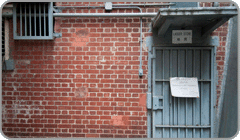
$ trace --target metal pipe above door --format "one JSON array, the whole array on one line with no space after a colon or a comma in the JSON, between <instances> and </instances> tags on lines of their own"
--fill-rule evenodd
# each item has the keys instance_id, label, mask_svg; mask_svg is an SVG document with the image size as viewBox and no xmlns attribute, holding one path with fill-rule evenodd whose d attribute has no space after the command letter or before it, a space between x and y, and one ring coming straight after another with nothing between
<instances>
[{"instance_id":1,"label":"metal pipe above door","mask_svg":"<svg viewBox=\"0 0 240 140\"><path fill-rule=\"evenodd\" d=\"M154 17L158 14L156 13L53 13L53 17Z\"/></svg>"}]
</instances>

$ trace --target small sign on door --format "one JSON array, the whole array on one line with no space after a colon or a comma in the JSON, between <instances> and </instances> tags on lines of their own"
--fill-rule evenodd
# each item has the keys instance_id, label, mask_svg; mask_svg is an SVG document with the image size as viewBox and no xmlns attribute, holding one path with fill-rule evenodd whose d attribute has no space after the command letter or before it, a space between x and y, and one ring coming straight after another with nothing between
<instances>
[{"instance_id":1,"label":"small sign on door","mask_svg":"<svg viewBox=\"0 0 240 140\"><path fill-rule=\"evenodd\" d=\"M191 78L183 77L171 77L170 79L170 83L171 93L173 97L186 97L195 98L199 98L199 94L198 81L196 77Z\"/></svg>"},{"instance_id":2,"label":"small sign on door","mask_svg":"<svg viewBox=\"0 0 240 140\"><path fill-rule=\"evenodd\" d=\"M183 44L192 43L192 30L172 30L172 43L175 44Z\"/></svg>"}]
</instances>

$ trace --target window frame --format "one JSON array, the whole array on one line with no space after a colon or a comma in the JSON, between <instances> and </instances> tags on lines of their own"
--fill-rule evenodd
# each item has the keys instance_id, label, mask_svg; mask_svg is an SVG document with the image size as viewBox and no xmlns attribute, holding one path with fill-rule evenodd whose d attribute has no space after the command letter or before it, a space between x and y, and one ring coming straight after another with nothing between
<instances>
[{"instance_id":1,"label":"window frame","mask_svg":"<svg viewBox=\"0 0 240 140\"><path fill-rule=\"evenodd\" d=\"M17 4L19 3L13 3L13 36L15 40L52 40L54 38L53 35L53 4L52 2L48 2L48 14L47 12L48 20L48 25L45 25L49 27L45 29L48 33L48 35L46 35L36 36L36 33L35 36L30 35L29 36L27 35L22 35L22 36L17 34L17 13L18 15L17 10ZM28 18L29 16L30 15L26 16ZM32 14L34 14L33 12ZM31 22L33 22L32 20Z\"/></svg>"}]
</instances>

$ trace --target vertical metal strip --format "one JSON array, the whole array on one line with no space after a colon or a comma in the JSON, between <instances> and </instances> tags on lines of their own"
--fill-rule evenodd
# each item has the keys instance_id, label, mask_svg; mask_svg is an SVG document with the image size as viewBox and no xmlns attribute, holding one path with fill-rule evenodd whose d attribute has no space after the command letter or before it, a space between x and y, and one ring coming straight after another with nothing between
<instances>
[{"instance_id":1,"label":"vertical metal strip","mask_svg":"<svg viewBox=\"0 0 240 140\"><path fill-rule=\"evenodd\" d=\"M177 58L178 58L177 62L178 74L177 74L179 78L180 74L180 56L179 58L180 54L180 50L178 48L177 53ZM177 111L178 109L177 113L178 111L177 118L178 122L177 120L178 124L179 126L180 124L179 125L180 119L179 120L180 112L179 114L180 109L180 100L178 97L178 107ZM180 136L180 128L178 128L178 139Z\"/></svg>"},{"instance_id":2,"label":"vertical metal strip","mask_svg":"<svg viewBox=\"0 0 240 140\"><path fill-rule=\"evenodd\" d=\"M176 125L177 120L176 120L176 101L174 97L172 97L173 98L173 103L172 104L173 104L173 122L172 125ZM173 57L174 55L173 54L174 54L174 51L172 50L172 68L174 65L173 64L175 62L175 59ZM173 131L174 135L172 135L177 137L175 133L175 131ZM172 77L174 72L172 71ZM173 70L173 69L172 69ZM175 130L175 129L174 130Z\"/></svg>"},{"instance_id":3,"label":"vertical metal strip","mask_svg":"<svg viewBox=\"0 0 240 140\"><path fill-rule=\"evenodd\" d=\"M168 124L173 125L173 121L172 106L172 102L171 89L169 89L170 93L169 91L169 95L170 99L169 97L170 101L170 123ZM170 63L170 77L172 77L172 58L173 60L172 55L172 49L170 49L170 53L169 57ZM172 128L170 128L170 138L174 137L172 135Z\"/></svg>"},{"instance_id":4,"label":"vertical metal strip","mask_svg":"<svg viewBox=\"0 0 240 140\"><path fill-rule=\"evenodd\" d=\"M164 111L165 113L164 105L165 101L164 103L164 95L165 97L164 92L164 86L165 82L163 80L162 85L163 83L162 88L162 92L163 100L162 98L163 106L163 111L162 109L163 114L162 117L163 115L162 120L163 122L162 123L164 126L164 119L165 115ZM163 48L162 51L162 63L163 61L162 65L162 69L163 73L162 77L164 80L164 58L165 54L164 56L165 52ZM162 128L163 132L162 134L162 138L164 138L165 128Z\"/></svg>"},{"instance_id":5,"label":"vertical metal strip","mask_svg":"<svg viewBox=\"0 0 240 140\"><path fill-rule=\"evenodd\" d=\"M213 48L212 46L211 53L211 87L210 85L211 89L211 95L210 93L211 98L211 119L209 120L211 120L210 124L211 126L210 130L211 134L211 138L213 138L213 117L214 119L213 114L213 104L214 98L213 97L214 89L213 91L214 81L214 71L215 73L214 66L214 57L215 59L214 54Z\"/></svg>"},{"instance_id":6,"label":"vertical metal strip","mask_svg":"<svg viewBox=\"0 0 240 140\"><path fill-rule=\"evenodd\" d=\"M192 107L193 105L193 126L196 124L195 119L195 113L196 103L196 99L194 98L192 103L193 103ZM193 49L193 77L195 77L196 76L195 71L195 49ZM195 138L195 128L193 128L193 138Z\"/></svg>"},{"instance_id":7,"label":"vertical metal strip","mask_svg":"<svg viewBox=\"0 0 240 140\"><path fill-rule=\"evenodd\" d=\"M25 36L27 36L27 7L25 2Z\"/></svg>"},{"instance_id":8,"label":"vertical metal strip","mask_svg":"<svg viewBox=\"0 0 240 140\"><path fill-rule=\"evenodd\" d=\"M185 72L185 77L187 77L187 50L186 48L185 55L185 60L186 58L185 63L185 70L186 74ZM185 104L185 121L187 127L187 100L188 101L186 97ZM187 138L188 129L186 127L186 132L185 130L186 134L185 132L186 138Z\"/></svg>"},{"instance_id":9,"label":"vertical metal strip","mask_svg":"<svg viewBox=\"0 0 240 140\"><path fill-rule=\"evenodd\" d=\"M203 101L202 102L203 98L202 96L203 94L203 83L201 80L201 89L200 104L200 111L201 109L200 114L200 121L201 123L200 124L202 125L202 117L203 113L202 115L203 107L202 109ZM200 66L201 64L200 68L201 66L200 74L200 78L203 79L203 49L201 49L201 59ZM201 139L203 136L203 130L201 127Z\"/></svg>"},{"instance_id":10,"label":"vertical metal strip","mask_svg":"<svg viewBox=\"0 0 240 140\"><path fill-rule=\"evenodd\" d=\"M156 83L155 78L156 80L155 76L156 78L156 71L155 73L156 69L156 48L154 46L153 51L153 55L155 56L153 56L155 59L153 59L153 78L152 76L153 80L153 86L152 90L153 90L152 94L155 95L156 89L155 90L156 86ZM156 136L156 129L155 125L156 119L156 111L153 111L152 116L152 130L153 128L152 133L152 138L155 138Z\"/></svg>"},{"instance_id":11,"label":"vertical metal strip","mask_svg":"<svg viewBox=\"0 0 240 140\"><path fill-rule=\"evenodd\" d=\"M20 36L22 36L22 5L23 4L19 3L20 7L19 5L20 9Z\"/></svg>"},{"instance_id":12,"label":"vertical metal strip","mask_svg":"<svg viewBox=\"0 0 240 140\"><path fill-rule=\"evenodd\" d=\"M41 24L42 26L41 19L41 3L39 3L39 34L41 37Z\"/></svg>"},{"instance_id":13,"label":"vertical metal strip","mask_svg":"<svg viewBox=\"0 0 240 140\"><path fill-rule=\"evenodd\" d=\"M31 30L32 32L31 21L31 4L29 4L29 26L30 35L31 37L32 33Z\"/></svg>"},{"instance_id":14,"label":"vertical metal strip","mask_svg":"<svg viewBox=\"0 0 240 140\"><path fill-rule=\"evenodd\" d=\"M46 36L46 21L45 17L46 19L45 10L45 3L43 4L44 8L43 6L44 13L43 11L44 17L44 36Z\"/></svg>"},{"instance_id":15,"label":"vertical metal strip","mask_svg":"<svg viewBox=\"0 0 240 140\"><path fill-rule=\"evenodd\" d=\"M152 96L152 89L151 91L152 86L151 88L152 80L152 63L151 65L152 61L152 55L150 49L148 51L148 93L151 93L151 95ZM152 132L151 133L152 129L152 122L151 124L152 116L152 110L148 109L148 110L147 114L148 112L147 123L148 123L147 126L147 136L148 138L152 138L151 134ZM152 106L152 102L153 101L151 101L151 106ZM153 97L151 97L151 100L153 99L152 98ZM150 47L151 46L147 47L150 48Z\"/></svg>"},{"instance_id":16,"label":"vertical metal strip","mask_svg":"<svg viewBox=\"0 0 240 140\"><path fill-rule=\"evenodd\" d=\"M35 31L34 29L35 33L34 31L35 35L34 33L35 37L37 35L36 32L37 27L36 26L36 3L34 3L34 27Z\"/></svg>"},{"instance_id":17,"label":"vertical metal strip","mask_svg":"<svg viewBox=\"0 0 240 140\"><path fill-rule=\"evenodd\" d=\"M16 12L17 14L16 9L16 3L13 3L14 8L13 9L13 35L15 39L16 37L16 33L17 27L16 29L17 25L16 19L17 20ZM5 18L2 18L2 20L5 20Z\"/></svg>"},{"instance_id":18,"label":"vertical metal strip","mask_svg":"<svg viewBox=\"0 0 240 140\"><path fill-rule=\"evenodd\" d=\"M48 19L49 23L48 21L48 28L49 26L48 31L48 35L52 40L53 36L53 2L51 2L49 3L48 14Z\"/></svg>"},{"instance_id":19,"label":"vertical metal strip","mask_svg":"<svg viewBox=\"0 0 240 140\"><path fill-rule=\"evenodd\" d=\"M173 98L173 125L177 125L177 120L178 122L177 118L178 120L177 115L178 117L177 112L177 102L176 104L177 100L174 96ZM176 59L172 59L172 63L175 63L177 61L177 57ZM177 131L173 131L176 132L176 135L174 132L174 136L176 136L177 138ZM172 53L173 54L173 50ZM175 55L171 55L173 56ZM173 64L172 66L174 66ZM176 64L177 66L177 63Z\"/></svg>"}]
</instances>

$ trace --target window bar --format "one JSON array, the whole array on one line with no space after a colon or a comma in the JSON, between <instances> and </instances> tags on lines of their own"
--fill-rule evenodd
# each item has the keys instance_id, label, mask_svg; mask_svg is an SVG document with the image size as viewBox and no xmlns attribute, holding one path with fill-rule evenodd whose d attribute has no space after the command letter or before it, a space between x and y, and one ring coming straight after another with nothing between
<instances>
[{"instance_id":1,"label":"window bar","mask_svg":"<svg viewBox=\"0 0 240 140\"><path fill-rule=\"evenodd\" d=\"M164 80L164 48L162 51L162 60L163 64L162 62L162 67L163 75L162 76ZM162 101L163 105L163 109L164 107L164 83L165 83L163 80L162 85L163 85L162 88L162 93L163 99ZM163 116L162 120L163 122L162 123L164 126L164 118L165 116L164 109L161 111L163 112ZM164 138L165 129L163 128L162 127L163 133L162 134L162 138Z\"/></svg>"},{"instance_id":2,"label":"window bar","mask_svg":"<svg viewBox=\"0 0 240 140\"><path fill-rule=\"evenodd\" d=\"M39 34L41 37L41 3L39 3Z\"/></svg>"},{"instance_id":3,"label":"window bar","mask_svg":"<svg viewBox=\"0 0 240 140\"><path fill-rule=\"evenodd\" d=\"M47 25L48 23L47 28L48 26L47 30L47 34L48 36L52 36L53 30L52 28L48 28L52 25L53 25L53 19L52 14L53 16L52 12L53 10L52 9L53 5L52 1L51 3L48 3L48 8L47 12L48 18L47 16L48 20Z\"/></svg>"},{"instance_id":4,"label":"window bar","mask_svg":"<svg viewBox=\"0 0 240 140\"><path fill-rule=\"evenodd\" d=\"M185 104L185 122L187 126L187 104L188 100L186 97ZM187 77L187 51L188 51L186 48L185 55L185 60L186 58L185 63L185 70L186 74L185 72L185 77ZM187 127L185 132L187 132L185 134L187 139L188 128L187 130Z\"/></svg>"},{"instance_id":5,"label":"window bar","mask_svg":"<svg viewBox=\"0 0 240 140\"><path fill-rule=\"evenodd\" d=\"M27 36L27 14L26 16L27 12L26 14L27 10L27 7L25 2L25 36Z\"/></svg>"},{"instance_id":6,"label":"window bar","mask_svg":"<svg viewBox=\"0 0 240 140\"><path fill-rule=\"evenodd\" d=\"M34 29L35 33L35 37L37 35L36 32L36 27L37 29L36 24L36 3L34 3L34 24L35 28L34 26L35 30Z\"/></svg>"},{"instance_id":7,"label":"window bar","mask_svg":"<svg viewBox=\"0 0 240 140\"><path fill-rule=\"evenodd\" d=\"M31 4L29 4L29 25L30 29L29 27L30 31L29 29L30 33L30 37L32 35L32 31L31 22Z\"/></svg>"},{"instance_id":8,"label":"window bar","mask_svg":"<svg viewBox=\"0 0 240 140\"><path fill-rule=\"evenodd\" d=\"M22 4L20 3L19 2L20 6L20 34L22 37Z\"/></svg>"},{"instance_id":9,"label":"window bar","mask_svg":"<svg viewBox=\"0 0 240 140\"><path fill-rule=\"evenodd\" d=\"M202 101L203 97L202 99L203 91L203 82L201 82L201 89L200 104L200 111L201 109L200 114L200 118L201 122L200 125L202 125L202 110L203 112L202 108L203 102ZM201 73L200 71L201 75L200 73L201 77L202 80L203 76L203 71L202 73L203 69L203 49L201 49L201 65L200 63L201 67L200 65L201 69ZM203 129L201 129L201 139L203 135Z\"/></svg>"},{"instance_id":10,"label":"window bar","mask_svg":"<svg viewBox=\"0 0 240 140\"><path fill-rule=\"evenodd\" d=\"M46 22L45 19L46 21L45 17L46 19L45 14L45 3L43 4L44 8L43 6L44 10L44 36L46 36L46 24L45 26Z\"/></svg>"},{"instance_id":11,"label":"window bar","mask_svg":"<svg viewBox=\"0 0 240 140\"><path fill-rule=\"evenodd\" d=\"M196 101L195 103L196 99L193 99L193 106L192 104L193 108L193 125L195 125L195 113ZM192 58L193 64L193 77L197 76L195 74L195 50L193 50L193 60ZM195 128L193 128L193 138L195 138Z\"/></svg>"}]
</instances>

